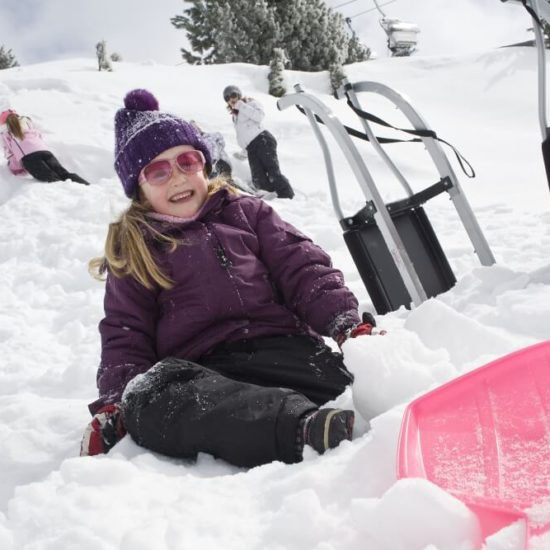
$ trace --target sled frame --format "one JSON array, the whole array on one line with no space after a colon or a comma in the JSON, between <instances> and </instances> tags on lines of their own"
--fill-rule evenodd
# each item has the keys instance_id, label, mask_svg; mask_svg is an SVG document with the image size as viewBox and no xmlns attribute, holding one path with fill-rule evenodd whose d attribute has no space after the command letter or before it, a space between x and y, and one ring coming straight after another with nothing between
<instances>
[{"instance_id":1,"label":"sled frame","mask_svg":"<svg viewBox=\"0 0 550 550\"><path fill-rule=\"evenodd\" d=\"M331 133L349 164L366 199L366 206L362 211L373 220L379 230L406 291L410 298L409 304L420 305L428 296L389 211L392 205L385 205L372 176L363 159L342 123L319 99L307 93L306 94L298 83L295 87L296 93L285 96L277 101L279 109L283 110L291 106L300 106L304 111L323 152L332 203L335 213L343 228L348 224L352 225L357 217L353 218L346 217L340 205L334 167L329 148L317 120L321 121ZM467 201L462 192L458 180L438 142L433 139L423 138L424 143L429 152L441 176L440 184L450 195L482 265L493 265L495 261L488 244ZM402 96L387 86L376 83L364 82L352 86L346 80L344 84L348 89L348 94L353 94L355 104L360 107L355 91L369 91L386 96L404 113L416 129L430 129L423 119ZM407 200L415 201L416 197L425 193L428 189L414 195L411 187L381 146L366 120L361 119L362 124L373 146L404 188L407 195ZM450 267L439 274L440 280L447 281L447 290L455 282ZM438 269L443 264L447 264L443 251L439 248L442 262L434 262L433 268ZM386 302L384 312L374 305L380 314L398 307ZM439 244L434 234L436 250ZM339 94L344 95L344 88L340 89ZM426 194L426 200L432 197ZM372 295L366 282L368 292Z\"/></svg>"},{"instance_id":2,"label":"sled frame","mask_svg":"<svg viewBox=\"0 0 550 550\"><path fill-rule=\"evenodd\" d=\"M462 190L458 179L441 145L436 139L429 137L420 137L438 172L442 181L448 181L452 183L446 190L468 235L481 264L485 266L489 266L495 264L495 259L467 199ZM336 94L339 99L348 95L354 107L362 109L357 93L368 92L382 96L394 104L407 118L415 130L432 130L425 120L403 95L386 85L377 82L365 81L351 84L345 79ZM408 196L412 196L413 192L406 179L389 156L376 137L368 121L358 116L361 123L374 149L384 161L396 178L401 184Z\"/></svg>"},{"instance_id":3,"label":"sled frame","mask_svg":"<svg viewBox=\"0 0 550 550\"><path fill-rule=\"evenodd\" d=\"M283 110L291 106L301 106L304 110L323 153L333 207L339 221L346 218L340 205L333 164L329 148L316 119L317 116L332 134L337 144L341 149L352 170L365 197L372 216L381 233L412 302L416 307L426 300L427 296L418 275L372 177L353 141L340 121L318 98L304 92L299 83L295 87L296 93L287 95L281 98L277 102L279 109Z\"/></svg>"}]
</instances>

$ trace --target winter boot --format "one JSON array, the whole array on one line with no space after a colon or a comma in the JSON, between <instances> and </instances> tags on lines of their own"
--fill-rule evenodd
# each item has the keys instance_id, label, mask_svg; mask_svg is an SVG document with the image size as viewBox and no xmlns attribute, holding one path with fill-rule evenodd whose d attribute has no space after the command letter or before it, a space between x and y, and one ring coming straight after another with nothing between
<instances>
[{"instance_id":1,"label":"winter boot","mask_svg":"<svg viewBox=\"0 0 550 550\"><path fill-rule=\"evenodd\" d=\"M337 447L344 440L351 440L352 436L354 420L354 412L350 410L346 410L326 408L317 410L305 418L303 428L303 440L305 444L314 448L318 453L323 454L326 450Z\"/></svg>"},{"instance_id":2,"label":"winter boot","mask_svg":"<svg viewBox=\"0 0 550 550\"><path fill-rule=\"evenodd\" d=\"M293 199L295 194L294 190L288 182L289 181L281 181L278 186L276 190L277 196L279 198Z\"/></svg>"}]
</instances>

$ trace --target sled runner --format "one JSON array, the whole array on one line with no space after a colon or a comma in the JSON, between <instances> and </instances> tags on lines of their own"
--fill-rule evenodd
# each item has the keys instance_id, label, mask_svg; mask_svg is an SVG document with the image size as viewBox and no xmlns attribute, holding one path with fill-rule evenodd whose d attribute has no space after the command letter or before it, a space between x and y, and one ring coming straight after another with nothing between
<instances>
[{"instance_id":1,"label":"sled runner","mask_svg":"<svg viewBox=\"0 0 550 550\"><path fill-rule=\"evenodd\" d=\"M494 361L445 384L410 403L405 412L398 444L397 478L418 477L428 479L466 503L479 516L481 535L485 538L516 520L522 520L525 525L525 546L529 532L540 534L550 528L550 340L518 351Z\"/></svg>"},{"instance_id":2,"label":"sled runner","mask_svg":"<svg viewBox=\"0 0 550 550\"><path fill-rule=\"evenodd\" d=\"M320 100L302 91L298 84L295 88L297 93L288 95L277 101L281 110L295 104L305 112L323 151L333 206L344 233L344 239L376 310L380 315L403 306L418 305L425 300L449 289L455 284L455 278L435 233L421 205L444 191L448 193L483 265L494 264L493 256L447 158L442 150L437 137L420 116L402 96L387 86L372 82L350 84L346 82L337 95L348 98L348 103L360 118L366 135L344 126ZM356 92L370 92L382 95L394 103L412 123L414 130L407 131L424 143L440 175L440 180L422 191L415 193L383 148L362 114ZM366 205L353 216L346 216L340 207L334 169L329 149L318 122L325 124L342 150L366 198ZM393 203L385 204L366 165L348 134L369 139L374 148L405 190L407 198Z\"/></svg>"}]
</instances>

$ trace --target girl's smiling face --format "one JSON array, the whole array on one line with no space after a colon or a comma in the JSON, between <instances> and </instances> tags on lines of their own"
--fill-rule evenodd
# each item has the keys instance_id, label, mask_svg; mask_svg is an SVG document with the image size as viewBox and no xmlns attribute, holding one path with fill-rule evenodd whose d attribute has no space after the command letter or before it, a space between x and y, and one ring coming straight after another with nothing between
<instances>
[{"instance_id":1,"label":"girl's smiling face","mask_svg":"<svg viewBox=\"0 0 550 550\"><path fill-rule=\"evenodd\" d=\"M207 197L208 189L208 183L203 169L191 174L182 172L176 165L175 158L181 153L195 150L191 145L181 145L166 150L153 159L149 164L161 160L170 160L172 173L169 179L160 185L153 185L147 182L144 178L140 177L140 189L156 213L184 218L189 218L195 215L203 205Z\"/></svg>"}]
</instances>

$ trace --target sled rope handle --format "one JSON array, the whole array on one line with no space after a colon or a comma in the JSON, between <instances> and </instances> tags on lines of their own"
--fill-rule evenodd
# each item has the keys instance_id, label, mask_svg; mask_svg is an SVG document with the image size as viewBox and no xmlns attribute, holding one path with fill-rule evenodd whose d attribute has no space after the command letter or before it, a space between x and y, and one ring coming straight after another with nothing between
<instances>
[{"instance_id":1,"label":"sled rope handle","mask_svg":"<svg viewBox=\"0 0 550 550\"><path fill-rule=\"evenodd\" d=\"M380 118L356 107L352 103L348 93L346 92L346 98L348 106L359 116L364 119L377 124L421 138L430 138L438 141L446 145L452 149L463 172L468 178L474 178L476 174L471 164L452 144L441 138L432 130L423 130L400 128L392 125ZM418 142L423 140L417 138L416 139L406 140L398 140L396 141L411 142ZM467 171L465 166L469 169Z\"/></svg>"},{"instance_id":2,"label":"sled rope handle","mask_svg":"<svg viewBox=\"0 0 550 550\"><path fill-rule=\"evenodd\" d=\"M470 163L453 145L439 137L433 130L414 130L398 128L371 114L356 108L351 102L346 92L347 103L358 116L370 121L393 129L399 131L405 132L419 137L407 140L394 138L375 137L380 144L423 142L422 137L432 138L447 145L452 149L463 172L469 178L473 178L476 176L475 171ZM343 125L347 133L352 136L365 141L370 141L367 134L350 127ZM313 115L318 123L324 124L321 118L317 115ZM300 105L295 105L302 114L306 115L305 111Z\"/></svg>"}]
</instances>

